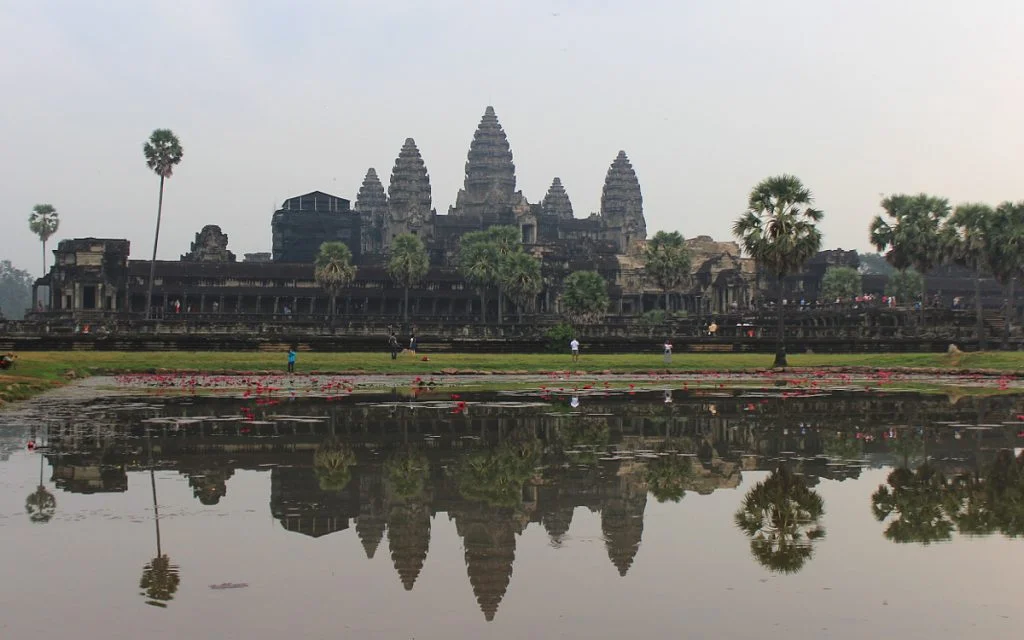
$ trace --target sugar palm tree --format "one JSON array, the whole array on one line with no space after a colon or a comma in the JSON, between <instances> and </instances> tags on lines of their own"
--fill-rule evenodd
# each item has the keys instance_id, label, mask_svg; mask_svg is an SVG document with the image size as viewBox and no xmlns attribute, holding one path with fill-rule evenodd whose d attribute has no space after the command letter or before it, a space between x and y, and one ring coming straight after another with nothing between
<instances>
[{"instance_id":1,"label":"sugar palm tree","mask_svg":"<svg viewBox=\"0 0 1024 640\"><path fill-rule=\"evenodd\" d=\"M45 276L47 269L46 244L48 239L58 230L60 220L57 210L50 204L38 204L33 207L32 212L29 217L29 228L40 240L42 244L43 266L42 272Z\"/></svg>"},{"instance_id":2,"label":"sugar palm tree","mask_svg":"<svg viewBox=\"0 0 1024 640\"><path fill-rule=\"evenodd\" d=\"M40 463L39 482L36 490L27 497L25 509L31 522L40 524L49 522L55 514L56 506L55 496L46 489L43 480L43 470L44 456L40 454Z\"/></svg>"},{"instance_id":3,"label":"sugar palm tree","mask_svg":"<svg viewBox=\"0 0 1024 640\"><path fill-rule=\"evenodd\" d=\"M183 149L179 140L170 129L155 129L143 148L147 166L157 174L160 178L158 209L154 239L154 243L147 294L147 317L150 317L152 310L152 299L155 274L155 266L162 213L162 204L165 180L171 177L175 166L179 164L183 156Z\"/></svg>"},{"instance_id":4,"label":"sugar palm tree","mask_svg":"<svg viewBox=\"0 0 1024 640\"><path fill-rule=\"evenodd\" d=\"M1004 312L1004 324L1002 340L1004 349L1009 348L1009 334L1012 323L1016 322L1015 284L1016 278L1024 272L1024 201L1016 203L1002 202L993 212L989 238L990 242L989 267L994 277L1007 289L1007 300Z\"/></svg>"},{"instance_id":5,"label":"sugar palm tree","mask_svg":"<svg viewBox=\"0 0 1024 640\"><path fill-rule=\"evenodd\" d=\"M796 176L781 175L767 178L754 187L749 196L747 212L733 224L733 234L739 238L746 252L764 269L777 279L779 285L777 346L774 367L787 367L785 340L785 320L782 302L783 277L799 270L821 247L821 234L816 225L824 217L822 212L809 206L813 200L811 193Z\"/></svg>"},{"instance_id":6,"label":"sugar palm tree","mask_svg":"<svg viewBox=\"0 0 1024 640\"><path fill-rule=\"evenodd\" d=\"M505 289L501 284L501 274L502 264L511 256L522 252L522 244L521 233L518 227L509 225L497 225L489 228L483 232L484 236L496 249L499 259L499 267L496 277L498 288L498 324L502 323L504 319L504 309Z\"/></svg>"},{"instance_id":7,"label":"sugar palm tree","mask_svg":"<svg viewBox=\"0 0 1024 640\"><path fill-rule=\"evenodd\" d=\"M388 272L395 283L404 288L403 321L407 326L409 319L409 289L417 285L429 271L429 259L422 240L418 236L411 234L401 234L394 239L390 248L390 254L387 266Z\"/></svg>"},{"instance_id":8,"label":"sugar palm tree","mask_svg":"<svg viewBox=\"0 0 1024 640\"><path fill-rule=\"evenodd\" d=\"M765 480L756 484L746 495L741 507L734 516L736 524L750 539L751 552L757 561L773 571L784 573L794 573L800 570L813 553L812 543L826 534L819 520L824 514L824 504L821 496L808 487L802 477L795 474L782 464Z\"/></svg>"},{"instance_id":9,"label":"sugar palm tree","mask_svg":"<svg viewBox=\"0 0 1024 640\"><path fill-rule=\"evenodd\" d=\"M499 277L501 290L505 291L516 307L520 324L524 308L531 304L542 289L543 283L540 261L532 255L522 252L517 252L509 255L501 261Z\"/></svg>"},{"instance_id":10,"label":"sugar palm tree","mask_svg":"<svg viewBox=\"0 0 1024 640\"><path fill-rule=\"evenodd\" d=\"M690 253L681 234L677 232L658 231L652 239L647 242L644 252L644 275L664 293L664 307L666 312L671 312L669 293L676 290L689 280L691 264Z\"/></svg>"},{"instance_id":11,"label":"sugar palm tree","mask_svg":"<svg viewBox=\"0 0 1024 640\"><path fill-rule=\"evenodd\" d=\"M156 556L144 565L139 587L142 591L141 595L147 599L146 604L157 607L166 608L168 602L172 599L180 584L180 576L178 566L172 563L168 555L162 553L159 514L151 438L151 433L147 430L147 445L153 504L156 540Z\"/></svg>"},{"instance_id":12,"label":"sugar palm tree","mask_svg":"<svg viewBox=\"0 0 1024 640\"><path fill-rule=\"evenodd\" d=\"M914 472L905 467L897 468L889 474L886 485L881 485L872 496L872 512L879 522L889 521L884 534L887 539L897 543L915 542L924 544L951 539L954 528L953 514L957 512L957 498L950 488L944 475L929 463L923 463Z\"/></svg>"},{"instance_id":13,"label":"sugar palm tree","mask_svg":"<svg viewBox=\"0 0 1024 640\"><path fill-rule=\"evenodd\" d=\"M337 294L355 279L356 269L352 263L352 254L347 245L342 242L330 241L321 245L314 261L314 277L316 281L328 294L330 298L330 306L329 315L333 318L335 314Z\"/></svg>"},{"instance_id":14,"label":"sugar palm tree","mask_svg":"<svg viewBox=\"0 0 1024 640\"><path fill-rule=\"evenodd\" d=\"M335 438L329 438L316 447L314 454L313 468L321 490L340 492L346 487L351 479L351 468L356 462L355 454L346 444Z\"/></svg>"},{"instance_id":15,"label":"sugar palm tree","mask_svg":"<svg viewBox=\"0 0 1024 640\"><path fill-rule=\"evenodd\" d=\"M498 248L495 243L489 241L483 232L472 232L466 234L461 238L458 256L458 268L460 272L470 285L477 289L481 298L481 323L486 325L486 292L488 288L497 284L498 279L500 256Z\"/></svg>"},{"instance_id":16,"label":"sugar palm tree","mask_svg":"<svg viewBox=\"0 0 1024 640\"><path fill-rule=\"evenodd\" d=\"M562 300L562 306L570 321L574 323L588 323L597 322L606 314L609 301L607 290L607 282L597 271L578 271L571 274L565 279Z\"/></svg>"},{"instance_id":17,"label":"sugar palm tree","mask_svg":"<svg viewBox=\"0 0 1024 640\"><path fill-rule=\"evenodd\" d=\"M947 218L940 232L945 256L948 261L968 268L973 272L974 280L976 331L979 342L978 348L983 351L986 346L983 311L981 301L981 278L991 262L990 238L994 212L990 206L979 203L959 204L951 216Z\"/></svg>"},{"instance_id":18,"label":"sugar palm tree","mask_svg":"<svg viewBox=\"0 0 1024 640\"><path fill-rule=\"evenodd\" d=\"M388 485L392 494L400 498L405 499L422 494L429 476L430 469L429 462L425 455L418 450L408 447L404 447L390 456L384 463L384 469Z\"/></svg>"},{"instance_id":19,"label":"sugar palm tree","mask_svg":"<svg viewBox=\"0 0 1024 640\"><path fill-rule=\"evenodd\" d=\"M922 194L914 195L898 194L884 198L881 204L886 216L875 216L870 227L870 240L877 250L884 253L888 262L901 271L913 266L923 278L943 259L942 221L950 214L950 206L947 199ZM923 286L923 293L927 291Z\"/></svg>"}]
</instances>

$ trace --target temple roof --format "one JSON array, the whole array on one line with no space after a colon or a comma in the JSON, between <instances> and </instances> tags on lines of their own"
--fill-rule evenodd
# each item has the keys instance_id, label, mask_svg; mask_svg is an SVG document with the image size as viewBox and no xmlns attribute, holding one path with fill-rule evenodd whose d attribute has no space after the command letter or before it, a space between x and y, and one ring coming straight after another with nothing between
<instances>
[{"instance_id":1,"label":"temple roof","mask_svg":"<svg viewBox=\"0 0 1024 640\"><path fill-rule=\"evenodd\" d=\"M413 138L407 138L396 160L391 176L388 194L391 210L399 216L403 217L413 211L429 212L431 208L431 187L428 173L424 162Z\"/></svg>"},{"instance_id":2,"label":"temple roof","mask_svg":"<svg viewBox=\"0 0 1024 640\"><path fill-rule=\"evenodd\" d=\"M542 207L543 213L550 215L554 215L561 219L569 220L574 218L573 211L571 202L559 177L555 177L548 191L543 200Z\"/></svg>"},{"instance_id":3,"label":"temple roof","mask_svg":"<svg viewBox=\"0 0 1024 640\"><path fill-rule=\"evenodd\" d=\"M349 200L320 191L314 191L302 195L289 198L285 200L281 207L281 210L289 210L335 212L346 212L350 210L350 205Z\"/></svg>"},{"instance_id":4,"label":"temple roof","mask_svg":"<svg viewBox=\"0 0 1024 640\"><path fill-rule=\"evenodd\" d=\"M357 196L355 206L355 211L371 211L376 209L385 208L387 205L387 197L382 184L374 168L369 168Z\"/></svg>"},{"instance_id":5,"label":"temple roof","mask_svg":"<svg viewBox=\"0 0 1024 640\"><path fill-rule=\"evenodd\" d=\"M503 203L510 201L515 191L516 181L513 157L507 137L492 107L488 105L471 142L465 169L465 192L471 202L483 202L493 191Z\"/></svg>"},{"instance_id":6,"label":"temple roof","mask_svg":"<svg viewBox=\"0 0 1024 640\"><path fill-rule=\"evenodd\" d=\"M617 226L623 224L627 218L634 218L638 216L642 222L642 197L639 182L635 172L625 152L620 150L608 171L602 193L601 204L601 215L612 225Z\"/></svg>"}]
</instances>

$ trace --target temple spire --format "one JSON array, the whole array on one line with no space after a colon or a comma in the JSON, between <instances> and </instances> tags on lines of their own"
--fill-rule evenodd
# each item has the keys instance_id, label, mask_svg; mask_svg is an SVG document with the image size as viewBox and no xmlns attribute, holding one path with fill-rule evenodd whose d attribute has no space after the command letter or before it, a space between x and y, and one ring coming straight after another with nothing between
<instances>
[{"instance_id":1,"label":"temple spire","mask_svg":"<svg viewBox=\"0 0 1024 640\"><path fill-rule=\"evenodd\" d=\"M516 181L513 157L507 137L492 107L488 106L474 134L467 157L464 187L457 199L457 208L463 210L467 205L494 204L510 204L515 193Z\"/></svg>"},{"instance_id":2,"label":"temple spire","mask_svg":"<svg viewBox=\"0 0 1024 640\"><path fill-rule=\"evenodd\" d=\"M378 253L383 250L382 241L388 206L387 196L380 180L374 168L369 168L358 193L354 209L360 216L362 254Z\"/></svg>"},{"instance_id":3,"label":"temple spire","mask_svg":"<svg viewBox=\"0 0 1024 640\"><path fill-rule=\"evenodd\" d=\"M431 207L431 189L429 177L425 164L413 138L407 138L397 158L392 173L388 193L390 209L393 217L403 220L415 211L429 211Z\"/></svg>"},{"instance_id":4,"label":"temple spire","mask_svg":"<svg viewBox=\"0 0 1024 640\"><path fill-rule=\"evenodd\" d=\"M574 216L571 202L559 177L555 177L548 191L543 200L542 207L544 214L556 216L560 219L572 219Z\"/></svg>"},{"instance_id":5,"label":"temple spire","mask_svg":"<svg viewBox=\"0 0 1024 640\"><path fill-rule=\"evenodd\" d=\"M626 252L635 241L646 239L647 234L640 186L635 172L625 152L620 150L607 173L601 200L601 217L605 226L606 237L616 242L620 252Z\"/></svg>"}]
</instances>

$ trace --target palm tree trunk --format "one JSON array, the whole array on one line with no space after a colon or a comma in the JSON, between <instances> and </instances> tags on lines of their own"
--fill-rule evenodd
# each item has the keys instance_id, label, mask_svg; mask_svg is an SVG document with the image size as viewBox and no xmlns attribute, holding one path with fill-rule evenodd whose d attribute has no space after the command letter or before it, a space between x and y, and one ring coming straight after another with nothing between
<instances>
[{"instance_id":1,"label":"palm tree trunk","mask_svg":"<svg viewBox=\"0 0 1024 640\"><path fill-rule=\"evenodd\" d=\"M981 281L980 274L976 273L974 280L976 316L976 329L978 341L978 349L983 352L986 348L985 330L983 312L981 301Z\"/></svg>"},{"instance_id":2,"label":"palm tree trunk","mask_svg":"<svg viewBox=\"0 0 1024 640\"><path fill-rule=\"evenodd\" d=\"M670 301L669 292L667 288L664 292L664 306L666 315L670 313Z\"/></svg>"},{"instance_id":3,"label":"palm tree trunk","mask_svg":"<svg viewBox=\"0 0 1024 640\"><path fill-rule=\"evenodd\" d=\"M409 288L407 285L404 290L403 315L403 320L406 330L408 329L409 319Z\"/></svg>"},{"instance_id":4,"label":"palm tree trunk","mask_svg":"<svg viewBox=\"0 0 1024 640\"><path fill-rule=\"evenodd\" d=\"M43 266L42 275L44 278L47 272L46 263L46 241L44 238L42 241L42 250Z\"/></svg>"},{"instance_id":5,"label":"palm tree trunk","mask_svg":"<svg viewBox=\"0 0 1024 640\"><path fill-rule=\"evenodd\" d=\"M787 363L785 343L785 311L781 296L778 298L778 325L777 348L773 368L787 367Z\"/></svg>"},{"instance_id":6,"label":"palm tree trunk","mask_svg":"<svg viewBox=\"0 0 1024 640\"><path fill-rule=\"evenodd\" d=\"M1009 343L1011 323L1016 320L1015 297L1015 277L1010 277L1007 287L1007 302L1004 311L1004 323L1002 339L1002 350L1009 350Z\"/></svg>"},{"instance_id":7,"label":"palm tree trunk","mask_svg":"<svg viewBox=\"0 0 1024 640\"><path fill-rule=\"evenodd\" d=\"M503 290L499 287L498 294L498 323L499 325L503 323L503 312L504 294Z\"/></svg>"},{"instance_id":8,"label":"palm tree trunk","mask_svg":"<svg viewBox=\"0 0 1024 640\"><path fill-rule=\"evenodd\" d=\"M156 488L154 466L152 452L151 433L147 427L146 437L147 435L147 444L151 481L152 494L154 511L154 517L156 534L157 554L157 558L161 557L161 541L159 523L159 515Z\"/></svg>"},{"instance_id":9,"label":"palm tree trunk","mask_svg":"<svg viewBox=\"0 0 1024 640\"><path fill-rule=\"evenodd\" d=\"M486 293L484 289L481 289L481 324L486 324Z\"/></svg>"},{"instance_id":10,"label":"palm tree trunk","mask_svg":"<svg viewBox=\"0 0 1024 640\"><path fill-rule=\"evenodd\" d=\"M165 177L161 176L160 181L158 205L158 211L151 264L149 278L147 294L146 317L148 319L152 317L152 300L155 275L155 262L157 251L162 211L162 202Z\"/></svg>"}]
</instances>

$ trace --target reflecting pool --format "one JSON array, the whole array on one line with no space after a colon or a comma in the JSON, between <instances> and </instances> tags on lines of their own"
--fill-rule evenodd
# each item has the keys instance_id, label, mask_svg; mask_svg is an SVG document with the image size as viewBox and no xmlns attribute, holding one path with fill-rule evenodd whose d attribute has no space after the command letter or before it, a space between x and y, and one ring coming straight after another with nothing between
<instances>
[{"instance_id":1,"label":"reflecting pool","mask_svg":"<svg viewBox=\"0 0 1024 640\"><path fill-rule=\"evenodd\" d=\"M1024 397L1013 395L974 397L840 390L792 394L770 389L685 390L592 384L568 393L533 387L506 391L396 390L309 397L252 393L161 395L139 391L36 403L30 410L0 415L0 638L102 637L281 638L611 638L640 633L653 637L1019 638L1024 598Z\"/></svg>"}]
</instances>

